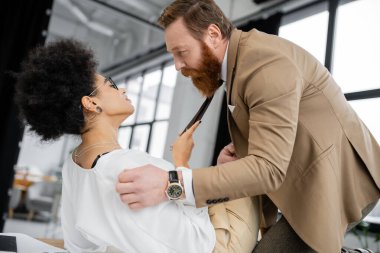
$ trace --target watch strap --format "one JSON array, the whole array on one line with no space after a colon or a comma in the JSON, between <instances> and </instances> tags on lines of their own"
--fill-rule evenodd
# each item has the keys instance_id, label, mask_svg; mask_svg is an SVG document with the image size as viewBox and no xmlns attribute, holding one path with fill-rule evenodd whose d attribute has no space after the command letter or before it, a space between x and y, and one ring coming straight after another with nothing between
<instances>
[{"instance_id":1,"label":"watch strap","mask_svg":"<svg viewBox=\"0 0 380 253\"><path fill-rule=\"evenodd\" d=\"M169 171L169 183L178 183L179 181L178 172L174 170L173 171Z\"/></svg>"}]
</instances>

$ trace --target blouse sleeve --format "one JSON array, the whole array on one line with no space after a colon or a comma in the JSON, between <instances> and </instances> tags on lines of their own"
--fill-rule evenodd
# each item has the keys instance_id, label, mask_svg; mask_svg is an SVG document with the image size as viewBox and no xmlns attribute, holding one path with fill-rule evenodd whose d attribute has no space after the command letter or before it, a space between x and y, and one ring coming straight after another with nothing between
<instances>
[{"instance_id":1,"label":"blouse sleeve","mask_svg":"<svg viewBox=\"0 0 380 253\"><path fill-rule=\"evenodd\" d=\"M130 210L128 206L122 203L115 189L118 174L124 169L139 166L150 163L167 170L168 166L164 160L151 158L148 154L125 153L111 159L97 167L95 180L91 191L87 196L82 196L89 199L86 204L78 208L78 218L75 227L84 234L92 241L100 242L104 245L111 245L126 252L179 252L183 253L204 252L212 252L215 244L215 233L208 215L208 209L184 205L180 202L167 201L156 206L137 211Z\"/></svg>"}]
</instances>

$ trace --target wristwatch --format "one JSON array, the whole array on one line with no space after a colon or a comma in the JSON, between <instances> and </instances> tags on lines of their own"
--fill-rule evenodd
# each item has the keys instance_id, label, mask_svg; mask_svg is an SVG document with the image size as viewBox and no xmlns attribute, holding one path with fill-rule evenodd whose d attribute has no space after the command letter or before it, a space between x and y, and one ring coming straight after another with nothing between
<instances>
[{"instance_id":1,"label":"wristwatch","mask_svg":"<svg viewBox=\"0 0 380 253\"><path fill-rule=\"evenodd\" d=\"M180 198L183 192L183 188L179 181L178 174L178 172L174 170L173 171L169 171L169 179L168 186L166 190L166 195L168 196L169 200L176 200Z\"/></svg>"}]
</instances>

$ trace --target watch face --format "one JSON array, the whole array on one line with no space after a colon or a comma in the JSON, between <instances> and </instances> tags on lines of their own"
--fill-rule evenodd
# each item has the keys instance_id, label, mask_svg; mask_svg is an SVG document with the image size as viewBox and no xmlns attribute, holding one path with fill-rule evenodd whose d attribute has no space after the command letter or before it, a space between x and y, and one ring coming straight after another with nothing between
<instances>
[{"instance_id":1,"label":"watch face","mask_svg":"<svg viewBox=\"0 0 380 253\"><path fill-rule=\"evenodd\" d=\"M182 187L178 184L172 184L168 187L167 191L167 195L170 197L168 198L177 199L182 195Z\"/></svg>"}]
</instances>

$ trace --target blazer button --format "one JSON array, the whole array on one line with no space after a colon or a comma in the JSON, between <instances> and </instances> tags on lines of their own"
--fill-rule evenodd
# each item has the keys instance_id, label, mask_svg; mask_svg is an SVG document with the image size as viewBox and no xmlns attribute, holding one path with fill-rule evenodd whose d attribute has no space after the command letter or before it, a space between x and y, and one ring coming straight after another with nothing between
<instances>
[{"instance_id":1,"label":"blazer button","mask_svg":"<svg viewBox=\"0 0 380 253\"><path fill-rule=\"evenodd\" d=\"M206 200L206 204L210 205L211 204L213 203L212 200Z\"/></svg>"},{"instance_id":2,"label":"blazer button","mask_svg":"<svg viewBox=\"0 0 380 253\"><path fill-rule=\"evenodd\" d=\"M218 199L217 201L220 203L224 202L224 199L222 198Z\"/></svg>"},{"instance_id":3,"label":"blazer button","mask_svg":"<svg viewBox=\"0 0 380 253\"><path fill-rule=\"evenodd\" d=\"M230 198L226 197L222 200L225 202L229 201L229 199Z\"/></svg>"},{"instance_id":4,"label":"blazer button","mask_svg":"<svg viewBox=\"0 0 380 253\"><path fill-rule=\"evenodd\" d=\"M215 200L212 200L213 205L214 204L218 203L218 200L214 199Z\"/></svg>"}]
</instances>

